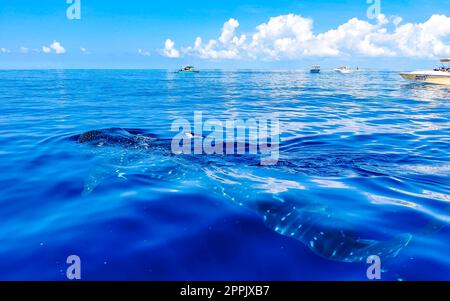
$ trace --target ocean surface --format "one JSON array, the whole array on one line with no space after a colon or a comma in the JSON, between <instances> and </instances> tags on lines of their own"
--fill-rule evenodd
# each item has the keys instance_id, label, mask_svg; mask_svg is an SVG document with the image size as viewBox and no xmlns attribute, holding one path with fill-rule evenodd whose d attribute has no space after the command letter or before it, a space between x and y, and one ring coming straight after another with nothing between
<instances>
[{"instance_id":1,"label":"ocean surface","mask_svg":"<svg viewBox=\"0 0 450 301\"><path fill-rule=\"evenodd\" d=\"M450 87L416 84L403 81L396 72L365 71L344 75L328 71L316 74L299 71L204 71L198 74L178 74L170 71L84 70L37 70L33 71L0 71L0 280L66 280L67 256L76 255L81 258L81 276L85 280L367 280L367 255L377 255L381 258L382 280L450 280ZM170 153L171 125L176 118L193 119L194 111L202 111L204 119L213 118L221 120L257 118L261 116L277 116L280 121L280 160L275 166L262 166L250 156L208 155L177 156Z\"/></svg>"}]
</instances>

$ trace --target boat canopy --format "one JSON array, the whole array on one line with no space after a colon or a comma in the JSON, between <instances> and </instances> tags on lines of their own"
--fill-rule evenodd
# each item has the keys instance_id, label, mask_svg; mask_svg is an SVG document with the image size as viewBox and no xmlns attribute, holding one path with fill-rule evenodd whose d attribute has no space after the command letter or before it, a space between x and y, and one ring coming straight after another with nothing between
<instances>
[{"instance_id":1,"label":"boat canopy","mask_svg":"<svg viewBox=\"0 0 450 301\"><path fill-rule=\"evenodd\" d=\"M450 62L450 58L445 58L447 59L440 59L440 62L445 63L446 63Z\"/></svg>"}]
</instances>

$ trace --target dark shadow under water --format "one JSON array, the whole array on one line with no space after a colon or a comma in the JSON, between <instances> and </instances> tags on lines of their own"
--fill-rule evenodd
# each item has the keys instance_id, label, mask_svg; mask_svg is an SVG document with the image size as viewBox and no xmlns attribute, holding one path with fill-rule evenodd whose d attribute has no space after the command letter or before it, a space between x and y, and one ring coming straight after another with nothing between
<instances>
[{"instance_id":1,"label":"dark shadow under water","mask_svg":"<svg viewBox=\"0 0 450 301\"><path fill-rule=\"evenodd\" d=\"M242 168L254 168L266 170L269 174L278 170L292 174L305 174L326 177L340 176L350 173L361 177L388 176L392 166L413 159L395 154L390 155L373 153L369 155L349 148L327 153L319 151L315 154L315 149L322 144L309 139L296 139L280 145L281 157L275 166L261 166L259 155L174 155L171 151L171 140L158 137L140 129L110 128L112 129L92 130L69 138L75 142L89 146L96 157L102 157L114 165L131 166L149 154L161 160L173 161L174 166L170 166L167 170L177 169L176 173L157 170L159 180L178 182L185 166L189 166L204 174L195 173L190 176L202 179L206 176L216 182L213 186L230 186L226 197L240 205L257 213L269 228L280 234L296 239L306 245L316 254L331 260L346 262L365 262L369 256L377 255L383 258L395 257L401 250L407 246L413 237L413 233L404 233L387 240L372 239L368 237L360 237L358 231L352 230L351 222L347 221L326 204L305 202L303 200L286 198L280 199L268 193L255 193L255 197L243 199L237 183L233 183L232 179L227 180L226 168L238 165ZM105 166L96 166L85 184L85 194L91 193L99 183L107 178L107 174L112 172ZM437 222L428 226L430 233L438 230L445 224Z\"/></svg>"}]
</instances>

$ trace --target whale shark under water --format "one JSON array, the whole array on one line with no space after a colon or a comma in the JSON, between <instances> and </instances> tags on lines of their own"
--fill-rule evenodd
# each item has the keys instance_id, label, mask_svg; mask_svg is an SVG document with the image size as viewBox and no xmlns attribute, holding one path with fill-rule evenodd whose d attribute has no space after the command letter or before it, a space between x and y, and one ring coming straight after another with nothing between
<instances>
[{"instance_id":1,"label":"whale shark under water","mask_svg":"<svg viewBox=\"0 0 450 301\"><path fill-rule=\"evenodd\" d=\"M77 143L89 146L94 155L105 158L113 164L95 167L85 184L84 193L90 193L103 181L113 174L120 177L127 177L118 170L111 170L112 167L144 164L143 170L162 180L174 182L187 181L213 181L213 186L217 188L214 192L224 194L232 201L257 213L268 227L280 234L296 239L304 244L316 254L331 260L346 262L365 262L369 256L376 255L382 258L395 257L410 241L413 235L406 233L387 241L361 238L349 225L347 221L341 218L326 204L302 202L302 200L280 199L275 194L267 193L252 200L252 191L242 191L241 185L232 177L228 177L230 168L237 165L276 172L280 170L287 170L290 174L312 172L316 175L331 176L342 173L338 166L351 166L352 172L363 174L376 174L376 171L364 169L364 160L359 153L350 154L327 155L318 157L292 158L281 156L277 164L273 166L261 166L258 155L176 155L171 152L171 139L164 139L140 129L111 128L107 129L89 131L69 138ZM295 140L288 146L281 144L279 149L296 148ZM380 157L378 162L389 161L384 157ZM142 161L145 156L152 156L148 161ZM293 188L299 183L289 182ZM261 183L268 182L263 176ZM190 135L193 140L201 138ZM243 181L247 180L244 176L239 175Z\"/></svg>"}]
</instances>

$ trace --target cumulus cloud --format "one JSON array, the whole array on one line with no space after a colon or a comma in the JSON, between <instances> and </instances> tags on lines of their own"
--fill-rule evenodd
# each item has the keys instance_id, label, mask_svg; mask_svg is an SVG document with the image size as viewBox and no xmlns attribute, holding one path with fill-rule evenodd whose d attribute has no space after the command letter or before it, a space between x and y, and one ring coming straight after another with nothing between
<instances>
[{"instance_id":1,"label":"cumulus cloud","mask_svg":"<svg viewBox=\"0 0 450 301\"><path fill-rule=\"evenodd\" d=\"M218 40L210 40L204 44L201 37L197 37L195 41L193 46L185 48L182 51L185 53L207 59L229 59L238 58L240 54L241 48L245 49L246 36L244 35L237 36L235 33L236 30L239 26L239 22L235 19L231 18L223 25L221 34Z\"/></svg>"},{"instance_id":2,"label":"cumulus cloud","mask_svg":"<svg viewBox=\"0 0 450 301\"><path fill-rule=\"evenodd\" d=\"M369 57L389 57L398 56L428 58L432 58L440 56L450 56L450 18L444 15L434 15L422 23L403 23L403 19L398 16L388 18L384 15L380 14L374 22L353 18L338 27L321 33L315 34L313 30L314 23L312 19L293 14L289 14L270 18L267 22L258 25L248 40L246 35L236 33L240 23L235 19L230 19L223 25L222 30L218 38L203 42L202 37L197 37L193 45L183 48L179 51L174 48L174 43L170 38L166 41L164 53L169 57L178 57L185 54L207 59L227 59L246 58L275 60L284 59L296 59L304 57L330 57L343 55Z\"/></svg>"},{"instance_id":3,"label":"cumulus cloud","mask_svg":"<svg viewBox=\"0 0 450 301\"><path fill-rule=\"evenodd\" d=\"M223 25L221 37L220 35L219 40L222 44L226 44L231 43L235 36L235 31L239 26L239 22L235 19L232 18Z\"/></svg>"},{"instance_id":4,"label":"cumulus cloud","mask_svg":"<svg viewBox=\"0 0 450 301\"><path fill-rule=\"evenodd\" d=\"M12 52L8 49L3 47L1 48L0 49L0 53L6 53L4 54L9 53Z\"/></svg>"},{"instance_id":5,"label":"cumulus cloud","mask_svg":"<svg viewBox=\"0 0 450 301\"><path fill-rule=\"evenodd\" d=\"M409 23L399 26L391 36L390 42L397 48L400 53L406 56L417 57L425 57L450 56L450 44L445 44L445 39L450 37L450 18L443 15L434 15L424 23L416 24Z\"/></svg>"},{"instance_id":6,"label":"cumulus cloud","mask_svg":"<svg viewBox=\"0 0 450 301\"><path fill-rule=\"evenodd\" d=\"M61 42L54 41L50 46L51 50L52 48L56 54L62 54L66 53L66 51L64 47L59 43Z\"/></svg>"},{"instance_id":7,"label":"cumulus cloud","mask_svg":"<svg viewBox=\"0 0 450 301\"><path fill-rule=\"evenodd\" d=\"M180 51L175 48L175 44L171 39L167 39L165 42L165 46L163 52L166 57L173 58L179 58L180 56Z\"/></svg>"},{"instance_id":8,"label":"cumulus cloud","mask_svg":"<svg viewBox=\"0 0 450 301\"><path fill-rule=\"evenodd\" d=\"M144 56L149 56L151 55L150 52L142 49L138 49L138 53Z\"/></svg>"},{"instance_id":9,"label":"cumulus cloud","mask_svg":"<svg viewBox=\"0 0 450 301\"><path fill-rule=\"evenodd\" d=\"M53 52L57 54L62 54L66 53L66 51L64 47L62 46L60 42L56 41L53 42L53 43L47 46L42 46L42 52L48 54Z\"/></svg>"}]
</instances>

